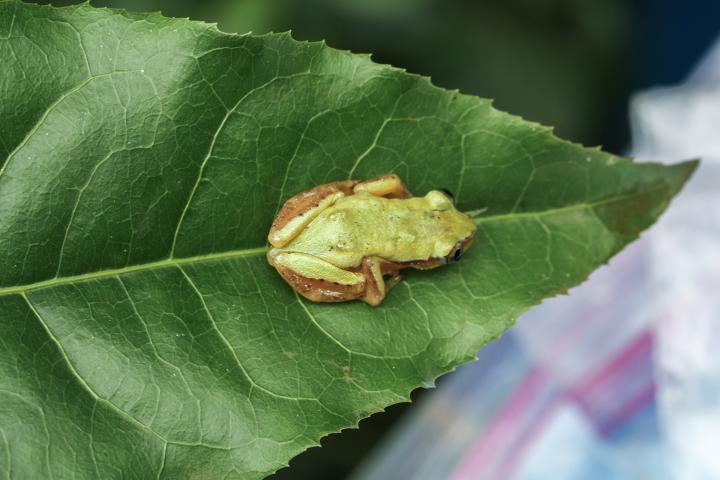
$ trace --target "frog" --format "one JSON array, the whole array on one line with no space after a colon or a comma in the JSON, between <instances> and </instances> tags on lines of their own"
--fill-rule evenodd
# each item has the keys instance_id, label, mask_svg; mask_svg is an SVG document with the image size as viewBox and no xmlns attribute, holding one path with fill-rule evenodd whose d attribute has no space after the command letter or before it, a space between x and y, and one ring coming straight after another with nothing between
<instances>
[{"instance_id":1,"label":"frog","mask_svg":"<svg viewBox=\"0 0 720 480\"><path fill-rule=\"evenodd\" d=\"M366 180L346 180L323 184L297 194L286 201L277 213L267 237L270 245L266 255L268 262L294 290L309 300L319 302L338 302L360 300L371 306L380 306L390 289L403 280L400 270L407 268L426 270L459 261L474 239L477 227L472 218L456 208L453 195L446 189L431 190L421 197L414 197L400 177L393 173Z\"/></svg>"}]
</instances>

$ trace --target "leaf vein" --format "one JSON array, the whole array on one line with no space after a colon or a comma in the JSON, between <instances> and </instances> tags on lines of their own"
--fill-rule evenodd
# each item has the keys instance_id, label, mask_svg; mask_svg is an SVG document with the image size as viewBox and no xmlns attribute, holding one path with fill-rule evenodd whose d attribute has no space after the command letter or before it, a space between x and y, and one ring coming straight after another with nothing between
<instances>
[{"instance_id":1,"label":"leaf vein","mask_svg":"<svg viewBox=\"0 0 720 480\"><path fill-rule=\"evenodd\" d=\"M309 72L301 72L294 74L281 76L277 75L260 85L251 89L240 98L230 110L228 110L215 131L209 146L208 151L201 163L196 180L182 211L176 226L169 254L169 258L174 258L179 234L183 223L198 187L203 177L205 168L212 155L216 142L226 123L229 118L249 96L279 80L294 78L300 76L309 75Z\"/></svg>"},{"instance_id":2,"label":"leaf vein","mask_svg":"<svg viewBox=\"0 0 720 480\"><path fill-rule=\"evenodd\" d=\"M116 405L108 399L102 397L96 392L92 388L79 373L69 358L60 340L54 335L45 321L25 293L21 293L21 295L32 312L46 332L48 336L57 347L62 358L70 371L79 383L96 402L102 402L106 404L120 416L129 420L155 436L167 444L167 441L160 433L156 431Z\"/></svg>"},{"instance_id":3,"label":"leaf vein","mask_svg":"<svg viewBox=\"0 0 720 480\"><path fill-rule=\"evenodd\" d=\"M214 329L218 334L225 345L233 357L236 363L241 371L253 387L258 389L271 396L282 399L296 401L300 400L317 401L315 398L301 397L291 397L276 393L261 385L256 382L242 364L235 349L224 334L219 328L211 312L206 303L204 296L197 287L192 279L179 264L177 267L185 278L188 283L195 292L199 299Z\"/></svg>"},{"instance_id":4,"label":"leaf vein","mask_svg":"<svg viewBox=\"0 0 720 480\"><path fill-rule=\"evenodd\" d=\"M96 75L87 78L77 85L68 90L59 96L44 112L36 123L21 142L8 156L4 164L0 169L0 179L8 166L15 157L17 153L25 146L35 133L44 123L51 112L56 108L67 98L71 95L79 91L94 80L110 76L121 73L140 73L140 70L118 70Z\"/></svg>"}]
</instances>

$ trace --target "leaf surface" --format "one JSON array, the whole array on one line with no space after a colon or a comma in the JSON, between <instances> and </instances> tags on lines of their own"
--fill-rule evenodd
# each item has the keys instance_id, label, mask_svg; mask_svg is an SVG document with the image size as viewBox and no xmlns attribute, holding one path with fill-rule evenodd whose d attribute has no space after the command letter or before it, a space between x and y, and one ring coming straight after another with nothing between
<instances>
[{"instance_id":1,"label":"leaf surface","mask_svg":"<svg viewBox=\"0 0 720 480\"><path fill-rule=\"evenodd\" d=\"M54 8L0 0L0 426L0 475L12 478L262 478L327 434L356 424L361 418L408 398L409 392L472 358L479 347L498 337L526 309L579 283L653 222L694 169L693 162L668 166L641 164L559 140L546 128L494 110L489 101L433 87L427 79L316 43L299 43L286 34L239 36L222 33L210 24L82 6ZM477 212L477 241L459 264L429 272L411 272L378 309L355 303L328 305L302 301L265 262L266 235L277 208L291 195L318 184L345 178L366 178L391 172L399 173L418 196L438 186L454 190L461 210Z\"/></svg>"}]
</instances>

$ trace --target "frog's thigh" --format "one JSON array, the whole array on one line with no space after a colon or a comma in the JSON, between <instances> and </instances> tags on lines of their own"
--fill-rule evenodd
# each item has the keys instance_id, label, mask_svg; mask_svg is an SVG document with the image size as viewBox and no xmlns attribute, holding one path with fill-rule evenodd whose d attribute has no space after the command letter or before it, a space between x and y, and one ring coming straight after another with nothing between
<instances>
[{"instance_id":1,"label":"frog's thigh","mask_svg":"<svg viewBox=\"0 0 720 480\"><path fill-rule=\"evenodd\" d=\"M353 193L366 192L376 196L395 198L410 198L412 195L400 177L395 174L390 174L361 182L353 187Z\"/></svg>"},{"instance_id":2,"label":"frog's thigh","mask_svg":"<svg viewBox=\"0 0 720 480\"><path fill-rule=\"evenodd\" d=\"M324 302L338 302L356 299L363 296L365 289L365 274L358 272L353 272L341 269L332 264L312 255L290 252L283 252L272 248L268 253L268 260L294 289L310 300Z\"/></svg>"},{"instance_id":3,"label":"frog's thigh","mask_svg":"<svg viewBox=\"0 0 720 480\"><path fill-rule=\"evenodd\" d=\"M352 194L352 188L356 181L343 181L320 185L314 188L300 193L287 200L275 218L268 235L268 241L275 247L282 247L286 245L293 239L315 218L325 209L334 204L337 199L343 196Z\"/></svg>"}]
</instances>

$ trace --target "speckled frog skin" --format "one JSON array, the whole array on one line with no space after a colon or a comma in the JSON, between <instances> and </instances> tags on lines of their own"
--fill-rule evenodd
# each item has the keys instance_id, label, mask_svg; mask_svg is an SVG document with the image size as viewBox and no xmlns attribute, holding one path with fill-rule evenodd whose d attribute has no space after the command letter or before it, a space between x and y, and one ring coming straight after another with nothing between
<instances>
[{"instance_id":1,"label":"speckled frog skin","mask_svg":"<svg viewBox=\"0 0 720 480\"><path fill-rule=\"evenodd\" d=\"M400 281L399 270L409 267L427 269L458 260L474 238L476 227L472 219L456 209L448 192L435 189L423 197L413 197L397 175L389 175L362 182L348 181L321 185L289 199L278 214L268 236L272 247L268 253L268 260L294 289L310 300L332 302L360 299L371 305L379 305L391 287ZM383 276L391 276L386 283Z\"/></svg>"}]
</instances>

